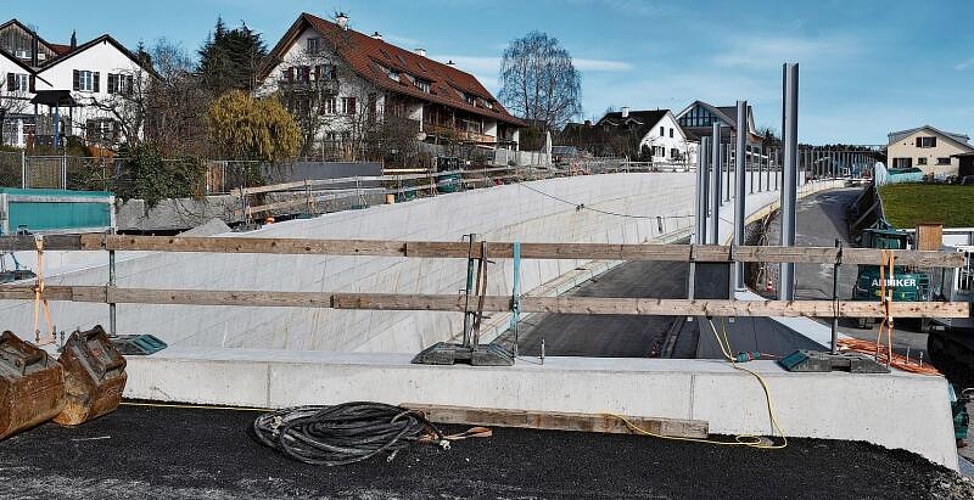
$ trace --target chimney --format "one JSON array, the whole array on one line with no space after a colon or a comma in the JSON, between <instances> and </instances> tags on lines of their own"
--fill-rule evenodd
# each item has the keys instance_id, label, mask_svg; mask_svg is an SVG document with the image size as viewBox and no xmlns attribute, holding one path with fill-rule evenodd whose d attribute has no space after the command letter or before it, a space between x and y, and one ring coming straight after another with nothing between
<instances>
[{"instance_id":1,"label":"chimney","mask_svg":"<svg viewBox=\"0 0 974 500\"><path fill-rule=\"evenodd\" d=\"M39 64L39 40L36 31L31 30L31 66L36 68Z\"/></svg>"},{"instance_id":2,"label":"chimney","mask_svg":"<svg viewBox=\"0 0 974 500\"><path fill-rule=\"evenodd\" d=\"M73 50L77 49L77 43L76 30L74 30L71 37L70 42L70 46L71 50Z\"/></svg>"},{"instance_id":3,"label":"chimney","mask_svg":"<svg viewBox=\"0 0 974 500\"><path fill-rule=\"evenodd\" d=\"M625 106L621 108L621 117L624 118L628 118L630 113L630 107L626 106Z\"/></svg>"},{"instance_id":4,"label":"chimney","mask_svg":"<svg viewBox=\"0 0 974 500\"><path fill-rule=\"evenodd\" d=\"M336 21L339 27L345 30L349 29L348 28L348 22L349 18L344 12L340 12L336 17Z\"/></svg>"},{"instance_id":5,"label":"chimney","mask_svg":"<svg viewBox=\"0 0 974 500\"><path fill-rule=\"evenodd\" d=\"M447 66L455 68L457 66L455 62L451 60L449 60L446 64Z\"/></svg>"},{"instance_id":6,"label":"chimney","mask_svg":"<svg viewBox=\"0 0 974 500\"><path fill-rule=\"evenodd\" d=\"M382 34L380 32L376 31L370 36L375 39L382 41L384 38Z\"/></svg>"},{"instance_id":7,"label":"chimney","mask_svg":"<svg viewBox=\"0 0 974 500\"><path fill-rule=\"evenodd\" d=\"M584 121L584 125L587 127L591 127L592 125L592 121L587 119L587 120Z\"/></svg>"},{"instance_id":8,"label":"chimney","mask_svg":"<svg viewBox=\"0 0 974 500\"><path fill-rule=\"evenodd\" d=\"M426 50L423 48L417 48L416 50L415 48L415 53L420 56L425 57L426 57Z\"/></svg>"}]
</instances>

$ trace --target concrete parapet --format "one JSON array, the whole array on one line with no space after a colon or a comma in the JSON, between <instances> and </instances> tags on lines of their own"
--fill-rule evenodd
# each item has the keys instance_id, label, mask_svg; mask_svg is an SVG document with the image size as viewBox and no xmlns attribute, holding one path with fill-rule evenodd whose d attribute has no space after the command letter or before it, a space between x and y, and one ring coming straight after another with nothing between
<instances>
[{"instance_id":1,"label":"concrete parapet","mask_svg":"<svg viewBox=\"0 0 974 500\"><path fill-rule=\"evenodd\" d=\"M603 412L707 421L713 434L772 434L764 392L755 376L718 361L690 360L569 358L521 359L514 367L424 366L410 364L411 354L330 353L240 349L197 349L173 348L149 357L130 357L126 397L167 401L274 408L310 404L333 404L364 399L396 404L404 402L515 409L596 413ZM843 373L797 374L785 372L775 362L759 361L745 365L761 374L768 383L778 420L787 436L869 441L889 448L904 448L952 469L958 468L947 387L944 378L908 374L868 375Z\"/></svg>"}]
</instances>

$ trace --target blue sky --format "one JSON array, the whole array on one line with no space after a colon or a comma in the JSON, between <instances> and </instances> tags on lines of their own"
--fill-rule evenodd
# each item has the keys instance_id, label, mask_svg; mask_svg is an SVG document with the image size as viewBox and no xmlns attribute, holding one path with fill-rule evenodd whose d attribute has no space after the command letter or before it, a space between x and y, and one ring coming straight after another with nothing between
<instances>
[{"instance_id":1,"label":"blue sky","mask_svg":"<svg viewBox=\"0 0 974 500\"><path fill-rule=\"evenodd\" d=\"M409 48L424 47L435 60L453 59L496 92L499 59L507 42L537 28L559 39L571 53L582 73L584 117L598 117L609 106L643 109L669 108L677 112L698 98L722 106L744 98L754 105L757 125L780 129L781 63L788 61L801 63L800 139L804 142L886 143L886 133L928 123L945 130L974 134L974 0L927 0L920 2L894 0L742 1L697 0L690 2L646 0L357 0L165 0L161 1L91 0L84 2L60 0L44 2L14 2L3 11L35 26L48 41L66 43L75 28L82 42L107 31L130 47L164 37L195 51L220 15L231 26L243 20L261 33L272 47L302 10L328 17L341 9L349 14L353 28L368 33L380 30L390 42Z\"/></svg>"}]
</instances>

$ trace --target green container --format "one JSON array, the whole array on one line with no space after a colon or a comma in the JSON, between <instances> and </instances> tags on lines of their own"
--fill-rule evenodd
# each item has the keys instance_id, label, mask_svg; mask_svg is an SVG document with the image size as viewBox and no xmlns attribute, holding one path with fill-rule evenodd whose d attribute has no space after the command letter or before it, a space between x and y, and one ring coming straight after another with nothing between
<instances>
[{"instance_id":1,"label":"green container","mask_svg":"<svg viewBox=\"0 0 974 500\"><path fill-rule=\"evenodd\" d=\"M460 191L462 186L461 178L461 174L457 173L452 173L448 174L439 174L436 176L437 186L437 191L441 193L452 193Z\"/></svg>"},{"instance_id":2,"label":"green container","mask_svg":"<svg viewBox=\"0 0 974 500\"><path fill-rule=\"evenodd\" d=\"M5 234L15 234L19 229L23 228L33 233L70 232L99 232L112 228L114 223L114 195L110 192L94 192L44 189L23 189L1 188L0 193L0 230Z\"/></svg>"}]
</instances>

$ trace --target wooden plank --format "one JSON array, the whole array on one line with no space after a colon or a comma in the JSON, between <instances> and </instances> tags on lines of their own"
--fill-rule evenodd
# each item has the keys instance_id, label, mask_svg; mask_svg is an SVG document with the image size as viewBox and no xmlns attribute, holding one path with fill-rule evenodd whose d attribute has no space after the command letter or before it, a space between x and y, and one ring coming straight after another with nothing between
<instances>
[{"instance_id":1,"label":"wooden plank","mask_svg":"<svg viewBox=\"0 0 974 500\"><path fill-rule=\"evenodd\" d=\"M125 251L294 254L361 255L425 258L467 258L469 245L462 241L441 242L413 241L298 239L294 238L117 236L86 235L45 237L45 248L52 250L92 250L103 249ZM689 262L732 262L732 256L742 262L836 263L840 250L830 247L805 247L751 246L735 247L708 245L656 245L577 243L525 243L520 246L522 259L627 260ZM964 265L964 255L956 252L944 252L889 250L898 264L923 267L960 267ZM867 264L878 265L882 260L883 251L878 249L848 248L842 250L841 262L846 265ZM34 250L33 239L29 237L0 237L0 250ZM490 258L504 259L513 257L513 244L509 242L488 242ZM475 244L472 255L480 257L480 246Z\"/></svg>"},{"instance_id":2,"label":"wooden plank","mask_svg":"<svg viewBox=\"0 0 974 500\"><path fill-rule=\"evenodd\" d=\"M282 208L287 208L298 205L309 205L309 200L307 196L302 194L302 198L280 201L262 205L248 207L246 211L252 214L261 213L276 210ZM240 215L244 214L245 210L241 209L234 209L234 215Z\"/></svg>"},{"instance_id":3,"label":"wooden plank","mask_svg":"<svg viewBox=\"0 0 974 500\"><path fill-rule=\"evenodd\" d=\"M618 434L635 434L623 420L608 414L592 414L527 410L496 409L405 403L399 406L422 412L431 421L438 424L451 424L580 432ZM635 416L623 416L639 428L654 434L670 437L697 438L707 438L709 434L709 425L707 421Z\"/></svg>"},{"instance_id":4,"label":"wooden plank","mask_svg":"<svg viewBox=\"0 0 974 500\"><path fill-rule=\"evenodd\" d=\"M167 251L199 253L295 254L394 256L405 256L406 242L373 240L337 240L272 238L232 237L164 237L134 236L114 236L108 238L106 249L120 251Z\"/></svg>"},{"instance_id":5,"label":"wooden plank","mask_svg":"<svg viewBox=\"0 0 974 500\"><path fill-rule=\"evenodd\" d=\"M288 190L300 187L305 187L309 185L310 181L306 180L298 181L262 186L235 189L230 191L230 195L233 196L239 197L244 194L248 195Z\"/></svg>"},{"instance_id":6,"label":"wooden plank","mask_svg":"<svg viewBox=\"0 0 974 500\"><path fill-rule=\"evenodd\" d=\"M168 289L112 288L97 286L52 286L45 289L48 300L100 303L172 304L265 307L329 308L352 310L427 311L460 312L464 311L464 301L461 295L419 295L397 294L202 290ZM874 318L882 316L882 306L877 302L839 301L836 308L831 301L756 301L565 297L522 297L520 311L561 314L610 315L760 317L831 317L835 315L853 318L863 317ZM969 318L970 303L924 302L896 302L890 307L894 318ZM0 290L0 299L29 300L33 298L33 286L2 286ZM483 311L502 312L510 310L510 296L486 296Z\"/></svg>"}]
</instances>

